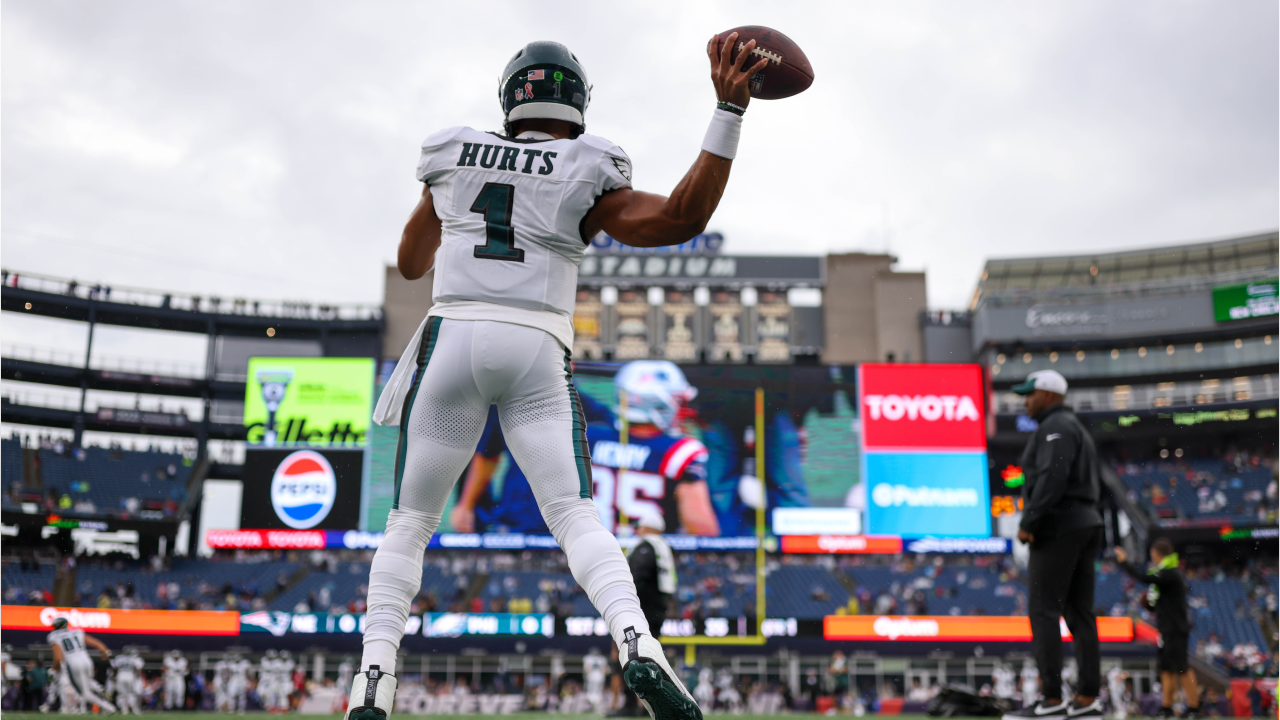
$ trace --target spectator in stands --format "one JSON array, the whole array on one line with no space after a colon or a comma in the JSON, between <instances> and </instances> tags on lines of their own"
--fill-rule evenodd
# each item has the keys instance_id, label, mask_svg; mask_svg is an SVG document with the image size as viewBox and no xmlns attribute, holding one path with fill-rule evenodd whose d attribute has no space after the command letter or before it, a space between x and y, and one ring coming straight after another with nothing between
<instances>
[{"instance_id":1,"label":"spectator in stands","mask_svg":"<svg viewBox=\"0 0 1280 720\"><path fill-rule=\"evenodd\" d=\"M1200 697L1195 673L1188 663L1188 648L1190 629L1187 604L1187 585L1179 566L1178 555L1167 538L1160 538L1153 543L1150 552L1153 568L1149 571L1140 570L1128 561L1128 555L1122 547L1115 547L1115 554L1121 568L1139 582L1150 585L1146 595L1147 603L1155 609L1160 637L1157 664L1161 675L1162 695L1161 717L1172 717L1174 700L1179 682L1182 686L1187 706L1187 717L1194 717L1199 713Z\"/></svg>"},{"instance_id":2,"label":"spectator in stands","mask_svg":"<svg viewBox=\"0 0 1280 720\"><path fill-rule=\"evenodd\" d=\"M1027 381L1011 389L1025 398L1026 413L1037 421L1039 427L1028 441L1019 463L1027 477L1022 489L1024 509L1017 536L1019 541L1030 544L1028 590L1033 652L1043 683L1043 699L1005 717L1022 718L1075 718L1102 717L1102 708L1098 698L1101 686L1100 653L1094 609L1095 561L1102 547L1102 518L1096 506L1100 497L1100 475L1094 441L1075 413L1063 404L1068 387L1066 379L1054 370L1030 372ZM1061 696L1062 652L1060 621L1064 620L1071 631L1079 673L1078 695L1070 703Z\"/></svg>"}]
</instances>

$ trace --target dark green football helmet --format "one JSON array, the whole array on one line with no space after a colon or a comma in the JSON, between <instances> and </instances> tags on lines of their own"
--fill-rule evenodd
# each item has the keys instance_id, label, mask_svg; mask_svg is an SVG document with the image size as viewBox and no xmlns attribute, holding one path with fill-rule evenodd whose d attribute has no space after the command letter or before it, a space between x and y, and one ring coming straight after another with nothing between
<instances>
[{"instance_id":1,"label":"dark green football helmet","mask_svg":"<svg viewBox=\"0 0 1280 720\"><path fill-rule=\"evenodd\" d=\"M60 630L68 628L68 620L64 617L55 617L52 623L53 630Z\"/></svg>"},{"instance_id":2,"label":"dark green football helmet","mask_svg":"<svg viewBox=\"0 0 1280 720\"><path fill-rule=\"evenodd\" d=\"M578 134L585 131L585 112L590 100L590 87L585 72L576 57L563 44L547 41L535 41L525 46L507 63L499 87L500 99L504 112L504 132L511 134L510 126L513 121L529 118L542 118L568 121L579 126Z\"/></svg>"}]
</instances>

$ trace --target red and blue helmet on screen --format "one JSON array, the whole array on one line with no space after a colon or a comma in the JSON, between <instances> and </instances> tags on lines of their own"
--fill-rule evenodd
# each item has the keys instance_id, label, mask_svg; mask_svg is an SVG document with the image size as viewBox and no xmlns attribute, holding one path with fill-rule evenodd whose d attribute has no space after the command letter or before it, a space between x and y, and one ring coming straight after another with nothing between
<instances>
[{"instance_id":1,"label":"red and blue helmet on screen","mask_svg":"<svg viewBox=\"0 0 1280 720\"><path fill-rule=\"evenodd\" d=\"M628 422L653 424L668 434L676 434L684 406L697 397L697 390L691 386L683 372L673 362L662 360L638 360L625 364L615 376L614 382L618 392L619 402L614 408L619 417L625 417ZM624 411L622 397L627 398Z\"/></svg>"}]
</instances>

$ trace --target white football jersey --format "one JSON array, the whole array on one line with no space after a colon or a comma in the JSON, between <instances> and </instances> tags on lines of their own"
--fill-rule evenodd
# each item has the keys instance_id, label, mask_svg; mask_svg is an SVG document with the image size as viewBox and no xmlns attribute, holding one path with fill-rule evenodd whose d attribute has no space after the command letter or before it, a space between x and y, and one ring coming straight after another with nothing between
<instances>
[{"instance_id":1,"label":"white football jersey","mask_svg":"<svg viewBox=\"0 0 1280 720\"><path fill-rule=\"evenodd\" d=\"M61 648L65 659L72 660L83 658L88 659L88 653L84 639L84 634L82 630L69 627L61 630L55 630L49 633L47 638L50 645L57 645Z\"/></svg>"},{"instance_id":2,"label":"white football jersey","mask_svg":"<svg viewBox=\"0 0 1280 720\"><path fill-rule=\"evenodd\" d=\"M118 682L122 683L136 679L143 666L143 661L140 657L129 655L117 655L110 660L112 665L115 669Z\"/></svg>"},{"instance_id":3,"label":"white football jersey","mask_svg":"<svg viewBox=\"0 0 1280 720\"><path fill-rule=\"evenodd\" d=\"M185 677L187 670L187 661L185 657L178 657L166 656L164 659L164 671L167 676L174 677Z\"/></svg>"},{"instance_id":4,"label":"white football jersey","mask_svg":"<svg viewBox=\"0 0 1280 720\"><path fill-rule=\"evenodd\" d=\"M504 321L534 326L552 333L567 347L572 347L572 319L577 285L577 269L590 239L582 237L582 221L604 192L631 186L631 162L621 148L602 138L583 134L575 139L517 139L457 126L432 135L424 141L416 177L431 187L435 209L443 228L441 245L435 256L432 315L455 319Z\"/></svg>"},{"instance_id":5,"label":"white football jersey","mask_svg":"<svg viewBox=\"0 0 1280 720\"><path fill-rule=\"evenodd\" d=\"M584 674L588 676L605 676L608 666L608 660L602 655L595 653L591 653L583 657Z\"/></svg>"}]
</instances>

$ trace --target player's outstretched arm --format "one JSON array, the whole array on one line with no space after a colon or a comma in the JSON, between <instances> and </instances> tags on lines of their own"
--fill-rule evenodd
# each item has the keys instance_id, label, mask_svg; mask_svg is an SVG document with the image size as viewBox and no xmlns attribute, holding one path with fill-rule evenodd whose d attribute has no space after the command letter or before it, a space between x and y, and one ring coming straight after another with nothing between
<instances>
[{"instance_id":1,"label":"player's outstretched arm","mask_svg":"<svg viewBox=\"0 0 1280 720\"><path fill-rule=\"evenodd\" d=\"M584 222L584 237L592 237L601 230L624 244L639 247L656 247L680 244L703 232L718 204L727 184L736 144L737 124L750 99L748 83L752 75L764 69L768 60L762 60L750 67L744 67L755 46L755 40L748 41L739 54L736 62L730 62L737 33L729 35L722 51L715 36L710 40L707 47L712 79L719 101L737 110L717 109L726 116L714 120L708 138L693 165L669 197L624 188L607 193L601 197ZM728 129L717 126L728 124Z\"/></svg>"},{"instance_id":2,"label":"player's outstretched arm","mask_svg":"<svg viewBox=\"0 0 1280 720\"><path fill-rule=\"evenodd\" d=\"M91 635L85 634L84 637L85 644L98 650L102 658L105 659L109 658L111 654L107 646L101 641Z\"/></svg>"},{"instance_id":3,"label":"player's outstretched arm","mask_svg":"<svg viewBox=\"0 0 1280 720\"><path fill-rule=\"evenodd\" d=\"M435 211L430 186L424 183L422 195L405 226L398 252L397 267L404 279L413 280L421 278L432 266L435 254L441 242L442 224Z\"/></svg>"}]
</instances>

